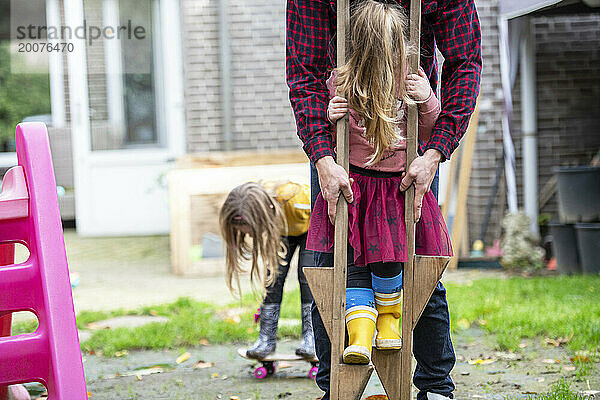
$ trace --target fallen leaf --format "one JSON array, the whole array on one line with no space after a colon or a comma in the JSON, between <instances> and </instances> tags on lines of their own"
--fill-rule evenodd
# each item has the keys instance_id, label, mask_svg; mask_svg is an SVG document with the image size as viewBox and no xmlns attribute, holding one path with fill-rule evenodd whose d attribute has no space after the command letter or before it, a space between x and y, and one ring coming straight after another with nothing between
<instances>
[{"instance_id":1,"label":"fallen leaf","mask_svg":"<svg viewBox=\"0 0 600 400\"><path fill-rule=\"evenodd\" d=\"M544 342L548 345L554 346L555 347L559 347L569 342L570 342L573 337L574 333L572 333L567 337L560 337L556 339L554 339L546 337Z\"/></svg>"},{"instance_id":2,"label":"fallen leaf","mask_svg":"<svg viewBox=\"0 0 600 400\"><path fill-rule=\"evenodd\" d=\"M195 369L200 369L209 368L214 366L214 363L212 362L205 362L201 360L200 360L192 367Z\"/></svg>"},{"instance_id":3,"label":"fallen leaf","mask_svg":"<svg viewBox=\"0 0 600 400\"><path fill-rule=\"evenodd\" d=\"M484 359L478 358L480 359L472 359L468 360L468 363L471 365L485 365L493 363L498 359L494 358L490 358Z\"/></svg>"},{"instance_id":4,"label":"fallen leaf","mask_svg":"<svg viewBox=\"0 0 600 400\"><path fill-rule=\"evenodd\" d=\"M199 344L203 346L207 346L209 345L209 341L206 339L201 339L199 342Z\"/></svg>"},{"instance_id":5,"label":"fallen leaf","mask_svg":"<svg viewBox=\"0 0 600 400\"><path fill-rule=\"evenodd\" d=\"M374 395L367 397L366 400L388 400L388 397L385 395Z\"/></svg>"},{"instance_id":6,"label":"fallen leaf","mask_svg":"<svg viewBox=\"0 0 600 400\"><path fill-rule=\"evenodd\" d=\"M176 364L180 364L188 360L191 356L192 355L188 352L185 352L176 359Z\"/></svg>"},{"instance_id":7,"label":"fallen leaf","mask_svg":"<svg viewBox=\"0 0 600 400\"><path fill-rule=\"evenodd\" d=\"M519 348L523 349L524 348L528 346L528 344L524 343L520 343L519 346Z\"/></svg>"},{"instance_id":8,"label":"fallen leaf","mask_svg":"<svg viewBox=\"0 0 600 400\"><path fill-rule=\"evenodd\" d=\"M471 324L470 323L467 319L463 318L464 319L460 319L457 324L459 328L465 330L469 328L470 328Z\"/></svg>"},{"instance_id":9,"label":"fallen leaf","mask_svg":"<svg viewBox=\"0 0 600 400\"><path fill-rule=\"evenodd\" d=\"M157 316L159 315L157 311L153 309L152 308L149 312L150 315L153 316Z\"/></svg>"},{"instance_id":10,"label":"fallen leaf","mask_svg":"<svg viewBox=\"0 0 600 400\"><path fill-rule=\"evenodd\" d=\"M538 382L540 383L545 381L545 378L538 378L537 381Z\"/></svg>"},{"instance_id":11,"label":"fallen leaf","mask_svg":"<svg viewBox=\"0 0 600 400\"><path fill-rule=\"evenodd\" d=\"M102 324L100 324L97 322L91 322L87 324L86 323L86 328L92 330L101 330L110 329L110 327L106 325Z\"/></svg>"},{"instance_id":12,"label":"fallen leaf","mask_svg":"<svg viewBox=\"0 0 600 400\"><path fill-rule=\"evenodd\" d=\"M92 393L88 391L87 393L87 397L89 398L92 397Z\"/></svg>"},{"instance_id":13,"label":"fallen leaf","mask_svg":"<svg viewBox=\"0 0 600 400\"><path fill-rule=\"evenodd\" d=\"M556 359L543 359L542 362L548 364L556 364L560 363L560 360Z\"/></svg>"},{"instance_id":14,"label":"fallen leaf","mask_svg":"<svg viewBox=\"0 0 600 400\"><path fill-rule=\"evenodd\" d=\"M230 395L229 400L241 400L240 397L236 396L231 396Z\"/></svg>"},{"instance_id":15,"label":"fallen leaf","mask_svg":"<svg viewBox=\"0 0 600 400\"><path fill-rule=\"evenodd\" d=\"M118 357L122 357L128 355L128 350L121 350L123 351L119 351L115 352L115 356Z\"/></svg>"},{"instance_id":16,"label":"fallen leaf","mask_svg":"<svg viewBox=\"0 0 600 400\"><path fill-rule=\"evenodd\" d=\"M590 358L586 356L582 355L576 355L575 357L571 357L570 360L571 362L575 362L586 363L590 362Z\"/></svg>"},{"instance_id":17,"label":"fallen leaf","mask_svg":"<svg viewBox=\"0 0 600 400\"><path fill-rule=\"evenodd\" d=\"M576 367L575 366L567 365L568 366L564 366L564 370L567 371L575 371L576 369Z\"/></svg>"},{"instance_id":18,"label":"fallen leaf","mask_svg":"<svg viewBox=\"0 0 600 400\"><path fill-rule=\"evenodd\" d=\"M143 380L143 377L141 375L137 374L136 376L136 380L141 381Z\"/></svg>"}]
</instances>

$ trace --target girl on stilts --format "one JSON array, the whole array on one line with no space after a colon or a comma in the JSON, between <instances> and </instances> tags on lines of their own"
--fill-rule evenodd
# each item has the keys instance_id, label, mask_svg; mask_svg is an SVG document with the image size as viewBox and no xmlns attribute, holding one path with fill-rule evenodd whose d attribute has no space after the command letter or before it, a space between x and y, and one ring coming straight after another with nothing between
<instances>
[{"instance_id":1,"label":"girl on stilts","mask_svg":"<svg viewBox=\"0 0 600 400\"><path fill-rule=\"evenodd\" d=\"M385 4L371 0L364 0L352 12L347 63L334 70L327 81L330 97L328 115L334 140L336 121L349 112L349 142L350 178L354 200L348 207L349 229L349 259L346 298L346 320L349 343L343 354L344 363L365 364L370 362L373 336L376 328L376 348L381 349L399 349L402 345L399 321L401 316L402 278L403 263L407 261L404 195L400 190L400 183L406 167L406 109L408 103L417 103L419 110L419 140L427 141L440 112L440 105L423 70L416 74L407 74L407 57L409 50L405 38L407 19L399 5ZM452 255L450 239L434 195L429 191L424 198L416 229L416 253L422 255ZM330 253L334 243L334 224L329 220L327 203L320 193L313 208L307 243L307 249ZM337 86L347 95L347 99L335 95Z\"/></svg>"}]
</instances>

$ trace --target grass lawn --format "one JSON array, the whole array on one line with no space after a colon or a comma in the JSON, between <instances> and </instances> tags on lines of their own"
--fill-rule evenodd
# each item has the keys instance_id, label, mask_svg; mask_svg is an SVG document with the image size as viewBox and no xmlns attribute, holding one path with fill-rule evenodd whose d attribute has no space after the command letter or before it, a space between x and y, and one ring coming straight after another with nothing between
<instances>
[{"instance_id":1,"label":"grass lawn","mask_svg":"<svg viewBox=\"0 0 600 400\"><path fill-rule=\"evenodd\" d=\"M477 280L470 285L448 285L448 299L450 307L453 331L464 329L475 323L488 332L496 335L497 344L500 349L517 351L522 338L546 337L556 340L561 338L568 341L566 346L574 352L578 350L597 351L600 347L600 276L559 276L561 277L512 278L504 280L490 279Z\"/></svg>"},{"instance_id":2,"label":"grass lawn","mask_svg":"<svg viewBox=\"0 0 600 400\"><path fill-rule=\"evenodd\" d=\"M589 400L591 397L580 394L576 391L572 389L571 384L566 381L565 379L561 379L560 381L553 385L548 393L537 395L529 395L525 398L521 397L509 397L505 400Z\"/></svg>"},{"instance_id":3,"label":"grass lawn","mask_svg":"<svg viewBox=\"0 0 600 400\"><path fill-rule=\"evenodd\" d=\"M565 339L567 348L574 353L580 349L596 353L600 350L600 276L576 276L572 277L549 277L497 279L481 279L466 285L447 284L447 289L450 308L452 331L457 334L475 324L494 336L499 349L519 351L519 345L524 338ZM252 295L246 295L241 301L233 302L227 307L219 307L185 298L180 299L173 303L132 310L118 310L111 312L82 312L77 317L78 328L85 329L87 324L118 315L161 315L170 318L167 323L156 323L134 328L122 328L95 331L90 339L81 344L84 352L100 352L107 356L112 356L119 351L130 349L176 349L208 343L248 343L256 338L259 326L254 323L254 313L258 305ZM280 337L299 339L300 335L300 320L299 292L295 291L284 296L279 333ZM34 331L35 323L14 324L15 333Z\"/></svg>"}]
</instances>

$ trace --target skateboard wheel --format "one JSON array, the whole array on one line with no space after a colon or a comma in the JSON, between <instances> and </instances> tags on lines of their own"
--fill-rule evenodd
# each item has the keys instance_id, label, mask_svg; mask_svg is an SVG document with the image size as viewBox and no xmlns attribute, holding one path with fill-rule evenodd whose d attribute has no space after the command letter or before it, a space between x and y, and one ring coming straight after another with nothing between
<instances>
[{"instance_id":1,"label":"skateboard wheel","mask_svg":"<svg viewBox=\"0 0 600 400\"><path fill-rule=\"evenodd\" d=\"M312 379L316 379L316 376L318 371L318 367L314 366L309 370L308 376Z\"/></svg>"},{"instance_id":2,"label":"skateboard wheel","mask_svg":"<svg viewBox=\"0 0 600 400\"><path fill-rule=\"evenodd\" d=\"M275 372L276 371L276 367L275 363L270 363L265 365L268 375L273 375Z\"/></svg>"},{"instance_id":3,"label":"skateboard wheel","mask_svg":"<svg viewBox=\"0 0 600 400\"><path fill-rule=\"evenodd\" d=\"M254 374L255 378L259 379L263 379L267 377L268 375L267 369L264 367L258 367L254 370Z\"/></svg>"}]
</instances>

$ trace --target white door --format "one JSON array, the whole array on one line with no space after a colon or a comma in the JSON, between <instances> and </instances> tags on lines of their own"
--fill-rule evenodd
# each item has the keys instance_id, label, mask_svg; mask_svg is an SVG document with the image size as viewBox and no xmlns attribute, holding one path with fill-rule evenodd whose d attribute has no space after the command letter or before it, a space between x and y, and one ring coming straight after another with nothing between
<instances>
[{"instance_id":1,"label":"white door","mask_svg":"<svg viewBox=\"0 0 600 400\"><path fill-rule=\"evenodd\" d=\"M167 192L164 176L176 158L184 153L185 147L183 84L179 7L178 0L64 0L66 25L74 27L83 26L87 34L85 39L73 38L74 50L68 54L69 91L74 165L77 231L84 235L132 235L165 233L169 231Z\"/></svg>"}]
</instances>

